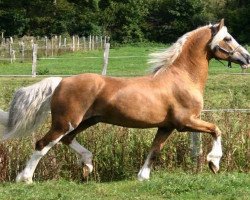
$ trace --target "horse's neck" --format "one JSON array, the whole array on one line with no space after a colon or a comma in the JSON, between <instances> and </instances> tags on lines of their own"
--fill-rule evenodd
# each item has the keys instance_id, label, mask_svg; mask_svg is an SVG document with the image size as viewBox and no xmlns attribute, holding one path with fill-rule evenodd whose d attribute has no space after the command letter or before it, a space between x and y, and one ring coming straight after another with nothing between
<instances>
[{"instance_id":1,"label":"horse's neck","mask_svg":"<svg viewBox=\"0 0 250 200\"><path fill-rule=\"evenodd\" d=\"M170 68L175 68L183 72L182 73L182 74L186 74L193 82L196 85L203 91L205 86L208 74L209 55L208 54L208 45L210 38L209 32L205 32L205 29L201 34L205 36L203 37L198 36L200 35L193 36L193 38L184 45L183 50L179 57L178 58L173 64Z\"/></svg>"}]
</instances>

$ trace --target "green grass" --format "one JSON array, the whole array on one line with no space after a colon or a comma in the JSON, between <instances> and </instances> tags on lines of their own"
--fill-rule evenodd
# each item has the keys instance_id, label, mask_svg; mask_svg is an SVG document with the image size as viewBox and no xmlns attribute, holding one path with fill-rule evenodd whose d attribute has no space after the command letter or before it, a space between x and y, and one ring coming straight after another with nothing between
<instances>
[{"instance_id":1,"label":"green grass","mask_svg":"<svg viewBox=\"0 0 250 200\"><path fill-rule=\"evenodd\" d=\"M250 179L249 174L237 173L227 173L215 175L209 174L188 174L180 172L171 173L161 172L154 172L150 181L140 182L136 180L127 180L116 182L97 183L93 182L84 183L61 180L55 181L56 180L39 182L29 185L22 184L2 183L0 185L0 199L9 200L13 199L40 200L44 199L48 200L57 199L61 200L62 199L68 200L73 199L140 199L144 200L148 199L152 199L156 200L161 199L174 199L179 200L183 199L187 200L191 199L218 200L228 199L237 200L246 200L250 198Z\"/></svg>"},{"instance_id":2,"label":"green grass","mask_svg":"<svg viewBox=\"0 0 250 200\"><path fill-rule=\"evenodd\" d=\"M89 52L83 52L67 53L53 58L49 57L49 59L43 59L38 57L37 72L43 75L66 75L77 74L87 72L101 73L102 69L103 59L103 50L96 50ZM117 76L129 76L142 75L147 73L150 67L147 63L148 58L148 54L166 48L162 45L157 46L153 45L143 45L141 46L124 46L112 48L110 50L108 70L107 74ZM27 75L31 74L31 62L26 62L22 63L17 61L17 62L12 63L6 62L0 62L0 75L5 75L9 74L16 75ZM231 69L227 68L217 61L212 60L209 68L210 74L215 73L230 73L241 72L240 68L236 66Z\"/></svg>"}]
</instances>

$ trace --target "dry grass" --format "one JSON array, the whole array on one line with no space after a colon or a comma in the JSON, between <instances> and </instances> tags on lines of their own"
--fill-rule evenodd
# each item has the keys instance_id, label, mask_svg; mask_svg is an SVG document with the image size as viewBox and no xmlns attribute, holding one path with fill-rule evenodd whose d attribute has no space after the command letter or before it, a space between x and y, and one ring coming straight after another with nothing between
<instances>
[{"instance_id":1,"label":"dry grass","mask_svg":"<svg viewBox=\"0 0 250 200\"><path fill-rule=\"evenodd\" d=\"M93 152L94 156L94 171L90 178L96 181L105 181L125 179L135 177L147 154L152 140L154 136L155 129L142 130L138 129L130 129L102 124L92 127L77 137L80 143ZM228 114L222 113L217 114L206 114L203 118L212 121L216 120L223 131L223 149L224 155L222 159L221 168L222 171L230 171L249 172L250 167L249 165L250 161L249 126L245 123L241 123L250 119L248 114L232 113ZM156 162L155 169L166 169L167 171L182 170L193 172L197 171L198 166L200 171L208 171L205 159L207 154L211 149L211 137L206 135L202 137L203 151L198 160L199 163L193 163L191 157L190 139L188 133L179 133L175 132L169 139L161 155ZM40 180L57 179L61 177L71 180L81 180L81 169L77 163L77 158L73 152L67 147L59 143L42 159L35 173L35 179ZM2 143L0 146L1 171L0 180L5 181L13 181L19 171L24 168L26 161L33 150L35 141L42 136L49 123L47 123L39 129L35 138L31 137Z\"/></svg>"}]
</instances>

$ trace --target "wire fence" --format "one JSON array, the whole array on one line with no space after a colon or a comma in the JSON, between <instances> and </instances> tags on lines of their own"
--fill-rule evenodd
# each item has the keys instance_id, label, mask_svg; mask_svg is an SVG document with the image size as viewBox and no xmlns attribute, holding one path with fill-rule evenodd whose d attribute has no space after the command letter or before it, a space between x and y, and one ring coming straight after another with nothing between
<instances>
[{"instance_id":1,"label":"wire fence","mask_svg":"<svg viewBox=\"0 0 250 200\"><path fill-rule=\"evenodd\" d=\"M57 56L67 52L84 51L90 51L103 48L105 43L110 39L106 36L92 36L84 37L86 36L81 37L77 35L75 35L71 37L54 36L50 38L46 36L42 38L38 37L29 37L25 36L21 38L15 38L11 37L7 38L1 38L0 53L0 60L5 61L13 62L18 61L23 62L28 60L32 60L32 55L34 43L38 45L38 57L45 58Z\"/></svg>"}]
</instances>

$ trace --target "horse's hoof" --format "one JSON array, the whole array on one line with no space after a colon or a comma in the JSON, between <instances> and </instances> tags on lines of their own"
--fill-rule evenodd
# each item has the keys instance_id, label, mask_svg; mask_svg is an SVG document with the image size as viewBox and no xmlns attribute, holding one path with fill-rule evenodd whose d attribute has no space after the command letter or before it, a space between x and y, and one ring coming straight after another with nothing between
<instances>
[{"instance_id":1,"label":"horse's hoof","mask_svg":"<svg viewBox=\"0 0 250 200\"><path fill-rule=\"evenodd\" d=\"M33 182L31 177L26 177L22 175L24 174L21 173L17 175L19 176L16 177L16 181L17 183L22 182L28 184L32 184Z\"/></svg>"},{"instance_id":2,"label":"horse's hoof","mask_svg":"<svg viewBox=\"0 0 250 200\"><path fill-rule=\"evenodd\" d=\"M143 168L145 169L141 169L138 174L138 177L137 177L139 181L144 181L149 180L150 176L150 169L148 168Z\"/></svg>"},{"instance_id":3,"label":"horse's hoof","mask_svg":"<svg viewBox=\"0 0 250 200\"><path fill-rule=\"evenodd\" d=\"M142 182L143 181L148 181L149 179L149 177L145 177L138 175L137 179Z\"/></svg>"},{"instance_id":4,"label":"horse's hoof","mask_svg":"<svg viewBox=\"0 0 250 200\"><path fill-rule=\"evenodd\" d=\"M217 173L219 170L218 166L217 168L216 165L211 161L209 161L208 164L211 171L215 174L217 174Z\"/></svg>"},{"instance_id":5,"label":"horse's hoof","mask_svg":"<svg viewBox=\"0 0 250 200\"><path fill-rule=\"evenodd\" d=\"M82 172L83 174L83 178L85 178L89 176L89 175L93 170L93 166L90 164L85 164L87 165L83 166Z\"/></svg>"}]
</instances>

